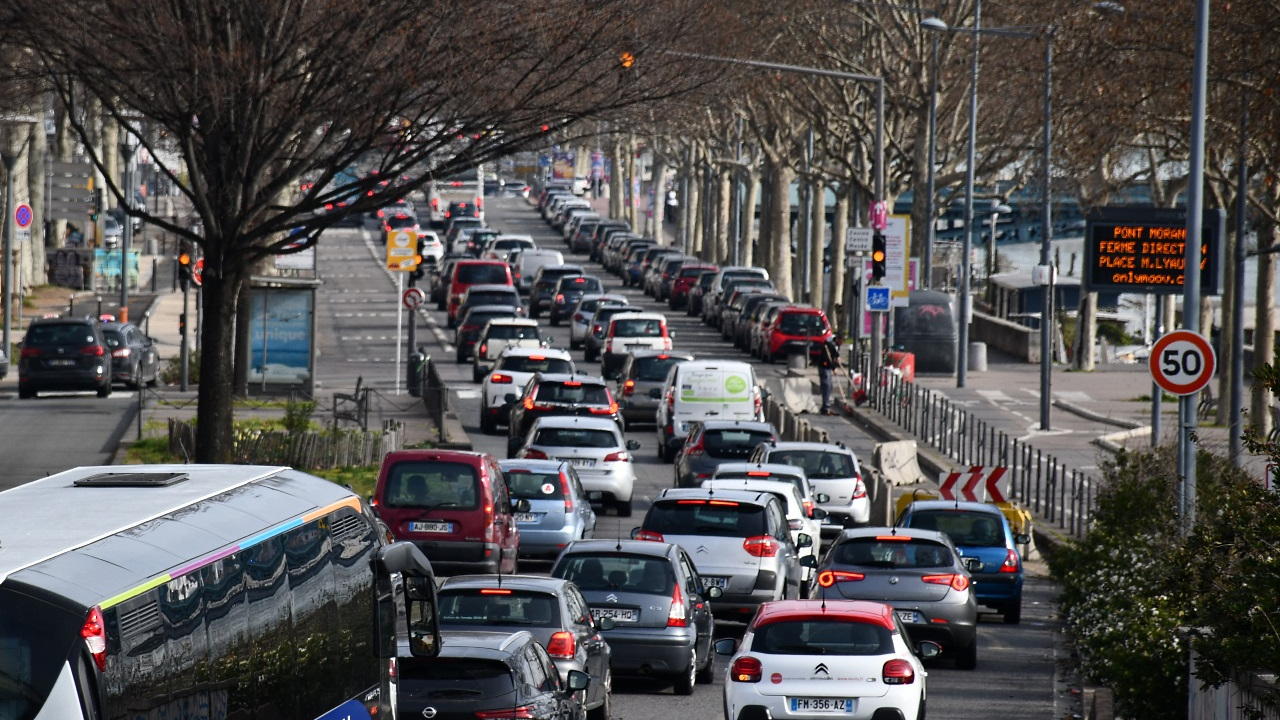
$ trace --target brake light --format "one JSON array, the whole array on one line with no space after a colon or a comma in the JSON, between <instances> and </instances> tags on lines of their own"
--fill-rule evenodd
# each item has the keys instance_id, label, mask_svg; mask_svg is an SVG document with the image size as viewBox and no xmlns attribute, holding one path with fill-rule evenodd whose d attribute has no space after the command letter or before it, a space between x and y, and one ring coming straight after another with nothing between
<instances>
[{"instance_id":1,"label":"brake light","mask_svg":"<svg viewBox=\"0 0 1280 720\"><path fill-rule=\"evenodd\" d=\"M439 198L432 198L431 202L431 206L432 210L438 210L439 206Z\"/></svg>"},{"instance_id":2,"label":"brake light","mask_svg":"<svg viewBox=\"0 0 1280 720\"><path fill-rule=\"evenodd\" d=\"M956 591L965 591L969 586L969 578L961 574L944 574L942 575L926 575L921 578L923 582L930 584L948 585Z\"/></svg>"},{"instance_id":3,"label":"brake light","mask_svg":"<svg viewBox=\"0 0 1280 720\"><path fill-rule=\"evenodd\" d=\"M610 398L610 404L606 407L594 407L590 408L590 413L602 415L610 415L618 413L619 408L618 404Z\"/></svg>"},{"instance_id":4,"label":"brake light","mask_svg":"<svg viewBox=\"0 0 1280 720\"><path fill-rule=\"evenodd\" d=\"M893 659L886 662L883 667L882 674L882 680L885 685L898 685L913 684L915 676L914 670L909 662L901 659Z\"/></svg>"},{"instance_id":5,"label":"brake light","mask_svg":"<svg viewBox=\"0 0 1280 720\"><path fill-rule=\"evenodd\" d=\"M100 357L106 355L103 347L99 345L92 345L81 348L81 355Z\"/></svg>"},{"instance_id":6,"label":"brake light","mask_svg":"<svg viewBox=\"0 0 1280 720\"><path fill-rule=\"evenodd\" d=\"M525 449L522 455L525 459L539 459L543 460L548 459L548 456L542 451L535 449Z\"/></svg>"},{"instance_id":7,"label":"brake light","mask_svg":"<svg viewBox=\"0 0 1280 720\"><path fill-rule=\"evenodd\" d=\"M124 358L129 357L130 353L130 348L121 348L119 349L113 350L111 354L113 358Z\"/></svg>"},{"instance_id":8,"label":"brake light","mask_svg":"<svg viewBox=\"0 0 1280 720\"><path fill-rule=\"evenodd\" d=\"M490 382L496 384L511 384L513 380L512 376L495 372L490 378Z\"/></svg>"},{"instance_id":9,"label":"brake light","mask_svg":"<svg viewBox=\"0 0 1280 720\"><path fill-rule=\"evenodd\" d=\"M567 387L579 387L583 384L579 381L567 381L563 384Z\"/></svg>"},{"instance_id":10,"label":"brake light","mask_svg":"<svg viewBox=\"0 0 1280 720\"><path fill-rule=\"evenodd\" d=\"M688 449L686 455L700 455L705 452L705 448L703 440L704 434L702 433L698 433L696 441Z\"/></svg>"},{"instance_id":11,"label":"brake light","mask_svg":"<svg viewBox=\"0 0 1280 720\"><path fill-rule=\"evenodd\" d=\"M629 379L624 382L623 391L623 396L633 396L635 389L635 381L630 379Z\"/></svg>"},{"instance_id":12,"label":"brake light","mask_svg":"<svg viewBox=\"0 0 1280 720\"><path fill-rule=\"evenodd\" d=\"M603 327L599 324L593 325L592 334L594 335L598 335L603 332Z\"/></svg>"},{"instance_id":13,"label":"brake light","mask_svg":"<svg viewBox=\"0 0 1280 720\"><path fill-rule=\"evenodd\" d=\"M687 617L687 610L682 592L679 583L676 583L672 596L667 623L667 627L686 627L688 624Z\"/></svg>"},{"instance_id":14,"label":"brake light","mask_svg":"<svg viewBox=\"0 0 1280 720\"><path fill-rule=\"evenodd\" d=\"M26 358L37 357L41 356L41 352L38 348L32 347L21 348L20 357Z\"/></svg>"},{"instance_id":15,"label":"brake light","mask_svg":"<svg viewBox=\"0 0 1280 720\"><path fill-rule=\"evenodd\" d=\"M562 493L564 500L564 506L567 511L573 509L574 505L572 498L572 494L570 489L570 485L566 474L560 472L560 481Z\"/></svg>"},{"instance_id":16,"label":"brake light","mask_svg":"<svg viewBox=\"0 0 1280 720\"><path fill-rule=\"evenodd\" d=\"M533 410L535 407L535 405L532 394L530 396L525 398L523 404L526 410Z\"/></svg>"},{"instance_id":17,"label":"brake light","mask_svg":"<svg viewBox=\"0 0 1280 720\"><path fill-rule=\"evenodd\" d=\"M860 581L864 579L865 575L861 573L844 571L824 571L818 574L817 582L822 587L830 587L837 583Z\"/></svg>"},{"instance_id":18,"label":"brake light","mask_svg":"<svg viewBox=\"0 0 1280 720\"><path fill-rule=\"evenodd\" d=\"M91 608L81 629L81 635L99 670L105 672L106 648L106 641L105 626L102 614L97 606Z\"/></svg>"},{"instance_id":19,"label":"brake light","mask_svg":"<svg viewBox=\"0 0 1280 720\"><path fill-rule=\"evenodd\" d=\"M492 535L494 530L494 509L492 504L485 504L484 509L485 538L486 542L491 542L493 539Z\"/></svg>"},{"instance_id":20,"label":"brake light","mask_svg":"<svg viewBox=\"0 0 1280 720\"><path fill-rule=\"evenodd\" d=\"M1006 558L997 572L1004 573L1015 573L1019 570L1020 564L1020 558L1014 549L1007 550Z\"/></svg>"},{"instance_id":21,"label":"brake light","mask_svg":"<svg viewBox=\"0 0 1280 720\"><path fill-rule=\"evenodd\" d=\"M763 477L767 478L772 474L767 471L748 471L747 473L748 477Z\"/></svg>"},{"instance_id":22,"label":"brake light","mask_svg":"<svg viewBox=\"0 0 1280 720\"><path fill-rule=\"evenodd\" d=\"M555 302L558 303L563 304L565 300L563 293L561 293L556 295Z\"/></svg>"},{"instance_id":23,"label":"brake light","mask_svg":"<svg viewBox=\"0 0 1280 720\"><path fill-rule=\"evenodd\" d=\"M482 711L475 711L475 716L481 720L531 720L535 717L533 705L526 705L505 709Z\"/></svg>"},{"instance_id":24,"label":"brake light","mask_svg":"<svg viewBox=\"0 0 1280 720\"><path fill-rule=\"evenodd\" d=\"M912 538L908 536L888 535L890 536L876 536L876 541L887 542L909 542Z\"/></svg>"},{"instance_id":25,"label":"brake light","mask_svg":"<svg viewBox=\"0 0 1280 720\"><path fill-rule=\"evenodd\" d=\"M664 538L662 534L656 532L645 530L639 530L635 535L634 539L642 541L659 542L664 542Z\"/></svg>"},{"instance_id":26,"label":"brake light","mask_svg":"<svg viewBox=\"0 0 1280 720\"><path fill-rule=\"evenodd\" d=\"M480 349L479 351L481 355L483 355L487 356L487 342L483 344L481 344Z\"/></svg>"},{"instance_id":27,"label":"brake light","mask_svg":"<svg viewBox=\"0 0 1280 720\"><path fill-rule=\"evenodd\" d=\"M576 644L574 635L566 631L559 631L554 633L546 647L548 655L554 658L573 658L576 653Z\"/></svg>"},{"instance_id":28,"label":"brake light","mask_svg":"<svg viewBox=\"0 0 1280 720\"><path fill-rule=\"evenodd\" d=\"M629 453L625 451L621 451L617 452L611 453L604 458L603 462L629 462L630 458Z\"/></svg>"},{"instance_id":29,"label":"brake light","mask_svg":"<svg viewBox=\"0 0 1280 720\"><path fill-rule=\"evenodd\" d=\"M801 501L805 511L806 517L813 518L814 503L808 499Z\"/></svg>"},{"instance_id":30,"label":"brake light","mask_svg":"<svg viewBox=\"0 0 1280 720\"><path fill-rule=\"evenodd\" d=\"M860 499L867 496L866 487L862 479L860 474L855 474L855 485L853 493L853 499Z\"/></svg>"},{"instance_id":31,"label":"brake light","mask_svg":"<svg viewBox=\"0 0 1280 720\"><path fill-rule=\"evenodd\" d=\"M509 589L501 589L485 588L480 590L480 595L511 595L512 591Z\"/></svg>"},{"instance_id":32,"label":"brake light","mask_svg":"<svg viewBox=\"0 0 1280 720\"><path fill-rule=\"evenodd\" d=\"M748 656L744 656L735 660L731 667L730 678L735 682L756 682L760 681L762 674L762 664L758 659Z\"/></svg>"},{"instance_id":33,"label":"brake light","mask_svg":"<svg viewBox=\"0 0 1280 720\"><path fill-rule=\"evenodd\" d=\"M749 554L755 557L765 558L766 557L775 557L780 547L778 541L771 536L762 535L744 539L743 546L744 550Z\"/></svg>"}]
</instances>

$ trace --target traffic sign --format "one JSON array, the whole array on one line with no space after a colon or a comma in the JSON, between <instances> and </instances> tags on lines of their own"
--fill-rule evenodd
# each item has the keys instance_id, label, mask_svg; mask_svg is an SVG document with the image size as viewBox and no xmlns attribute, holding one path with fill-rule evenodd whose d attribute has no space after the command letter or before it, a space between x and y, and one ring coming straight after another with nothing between
<instances>
[{"instance_id":1,"label":"traffic sign","mask_svg":"<svg viewBox=\"0 0 1280 720\"><path fill-rule=\"evenodd\" d=\"M873 286L869 285L865 288L866 292L865 305L868 312L888 312L890 309L891 295L891 289L887 286Z\"/></svg>"},{"instance_id":2,"label":"traffic sign","mask_svg":"<svg viewBox=\"0 0 1280 720\"><path fill-rule=\"evenodd\" d=\"M1187 330L1176 330L1158 338L1151 351L1148 362L1153 381L1167 393L1181 396L1195 394L1208 385L1216 370L1216 356L1210 343L1200 334Z\"/></svg>"},{"instance_id":3,"label":"traffic sign","mask_svg":"<svg viewBox=\"0 0 1280 720\"><path fill-rule=\"evenodd\" d=\"M422 289L415 287L410 287L405 290L402 296L402 301L405 308L411 310L416 310L424 303L426 296Z\"/></svg>"},{"instance_id":4,"label":"traffic sign","mask_svg":"<svg viewBox=\"0 0 1280 720\"><path fill-rule=\"evenodd\" d=\"M960 500L976 502L1006 502L1006 493L1008 482L1005 478L1008 468L998 466L994 467L972 466L968 471L943 474L939 481L939 493L942 498L948 500Z\"/></svg>"},{"instance_id":5,"label":"traffic sign","mask_svg":"<svg viewBox=\"0 0 1280 720\"><path fill-rule=\"evenodd\" d=\"M202 275L204 262L203 257L199 257L194 263L192 267L192 274L191 278L193 283L198 287L202 286Z\"/></svg>"},{"instance_id":6,"label":"traffic sign","mask_svg":"<svg viewBox=\"0 0 1280 720\"><path fill-rule=\"evenodd\" d=\"M16 206L14 217L17 229L26 229L31 226L33 219L33 214L31 206L25 203Z\"/></svg>"},{"instance_id":7,"label":"traffic sign","mask_svg":"<svg viewBox=\"0 0 1280 720\"><path fill-rule=\"evenodd\" d=\"M847 253L860 252L870 252L872 248L872 238L875 230L868 228L847 228L846 235L845 248Z\"/></svg>"},{"instance_id":8,"label":"traffic sign","mask_svg":"<svg viewBox=\"0 0 1280 720\"><path fill-rule=\"evenodd\" d=\"M411 271L417 268L416 253L417 236L415 232L404 230L388 230L387 235L387 269L394 271Z\"/></svg>"}]
</instances>

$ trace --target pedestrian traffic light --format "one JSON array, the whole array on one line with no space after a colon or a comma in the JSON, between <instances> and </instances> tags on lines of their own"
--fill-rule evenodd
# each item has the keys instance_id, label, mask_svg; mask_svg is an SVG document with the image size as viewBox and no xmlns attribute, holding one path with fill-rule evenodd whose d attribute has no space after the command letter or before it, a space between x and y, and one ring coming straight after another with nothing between
<instances>
[{"instance_id":1,"label":"pedestrian traffic light","mask_svg":"<svg viewBox=\"0 0 1280 720\"><path fill-rule=\"evenodd\" d=\"M186 313L181 313L179 316L179 331L180 335L185 336L186 330Z\"/></svg>"},{"instance_id":2,"label":"pedestrian traffic light","mask_svg":"<svg viewBox=\"0 0 1280 720\"><path fill-rule=\"evenodd\" d=\"M633 53L629 51L624 51L620 53L619 62L624 69L629 69L633 67L635 63L635 57Z\"/></svg>"},{"instance_id":3,"label":"pedestrian traffic light","mask_svg":"<svg viewBox=\"0 0 1280 720\"><path fill-rule=\"evenodd\" d=\"M414 267L409 273L408 280L411 287L415 282L424 278L425 274L424 255L424 237L420 235L417 237L414 260Z\"/></svg>"},{"instance_id":4,"label":"pedestrian traffic light","mask_svg":"<svg viewBox=\"0 0 1280 720\"><path fill-rule=\"evenodd\" d=\"M882 279L886 273L886 260L887 256L886 241L886 236L880 233L874 233L872 240L872 250L871 254L872 264L872 277L877 280Z\"/></svg>"},{"instance_id":5,"label":"pedestrian traffic light","mask_svg":"<svg viewBox=\"0 0 1280 720\"><path fill-rule=\"evenodd\" d=\"M186 291L192 278L192 262L191 257L188 253L184 252L178 256L178 278L182 290Z\"/></svg>"}]
</instances>

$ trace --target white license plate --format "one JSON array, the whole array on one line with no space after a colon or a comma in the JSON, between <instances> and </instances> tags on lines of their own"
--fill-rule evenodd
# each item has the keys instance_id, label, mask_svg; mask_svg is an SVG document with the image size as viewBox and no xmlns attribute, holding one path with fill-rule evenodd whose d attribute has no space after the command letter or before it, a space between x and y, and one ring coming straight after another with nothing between
<instances>
[{"instance_id":1,"label":"white license plate","mask_svg":"<svg viewBox=\"0 0 1280 720\"><path fill-rule=\"evenodd\" d=\"M594 468L596 460L588 458L558 458L558 460L568 462L576 468Z\"/></svg>"},{"instance_id":2,"label":"white license plate","mask_svg":"<svg viewBox=\"0 0 1280 720\"><path fill-rule=\"evenodd\" d=\"M452 531L451 523L447 522L410 522L410 532L427 533L448 533Z\"/></svg>"},{"instance_id":3,"label":"white license plate","mask_svg":"<svg viewBox=\"0 0 1280 720\"><path fill-rule=\"evenodd\" d=\"M855 706L855 700L848 698L789 698L790 712L852 713Z\"/></svg>"},{"instance_id":4,"label":"white license plate","mask_svg":"<svg viewBox=\"0 0 1280 720\"><path fill-rule=\"evenodd\" d=\"M728 577L718 577L702 576L701 580L704 589L715 587L726 589L728 585Z\"/></svg>"},{"instance_id":5,"label":"white license plate","mask_svg":"<svg viewBox=\"0 0 1280 720\"><path fill-rule=\"evenodd\" d=\"M915 611L905 610L897 610L896 613L900 620L905 623L914 623L919 622L918 615Z\"/></svg>"},{"instance_id":6,"label":"white license plate","mask_svg":"<svg viewBox=\"0 0 1280 720\"><path fill-rule=\"evenodd\" d=\"M74 366L77 362L73 359L50 359L47 364L54 367L61 367Z\"/></svg>"},{"instance_id":7,"label":"white license plate","mask_svg":"<svg viewBox=\"0 0 1280 720\"><path fill-rule=\"evenodd\" d=\"M628 344L624 347L628 350L642 350L651 349L651 345L640 343L642 344Z\"/></svg>"},{"instance_id":8,"label":"white license plate","mask_svg":"<svg viewBox=\"0 0 1280 720\"><path fill-rule=\"evenodd\" d=\"M534 523L539 522L543 514L541 513L516 513L515 518L518 523Z\"/></svg>"},{"instance_id":9,"label":"white license plate","mask_svg":"<svg viewBox=\"0 0 1280 720\"><path fill-rule=\"evenodd\" d=\"M634 609L622 608L598 607L591 607L591 613L595 619L610 618L617 622L636 622L638 619L638 611Z\"/></svg>"}]
</instances>

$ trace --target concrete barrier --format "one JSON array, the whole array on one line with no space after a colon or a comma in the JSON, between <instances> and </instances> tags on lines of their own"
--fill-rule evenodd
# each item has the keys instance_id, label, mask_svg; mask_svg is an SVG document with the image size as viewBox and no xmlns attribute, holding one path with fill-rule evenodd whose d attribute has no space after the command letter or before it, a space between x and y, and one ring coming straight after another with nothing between
<instances>
[{"instance_id":1,"label":"concrete barrier","mask_svg":"<svg viewBox=\"0 0 1280 720\"><path fill-rule=\"evenodd\" d=\"M1039 331L978 311L974 311L971 325L970 340L984 343L1005 353L1033 364L1038 363L1040 358Z\"/></svg>"},{"instance_id":2,"label":"concrete barrier","mask_svg":"<svg viewBox=\"0 0 1280 720\"><path fill-rule=\"evenodd\" d=\"M873 464L880 469L888 483L892 485L913 485L928 479L922 472L918 463L917 444L913 439L876 444L873 451Z\"/></svg>"}]
</instances>

